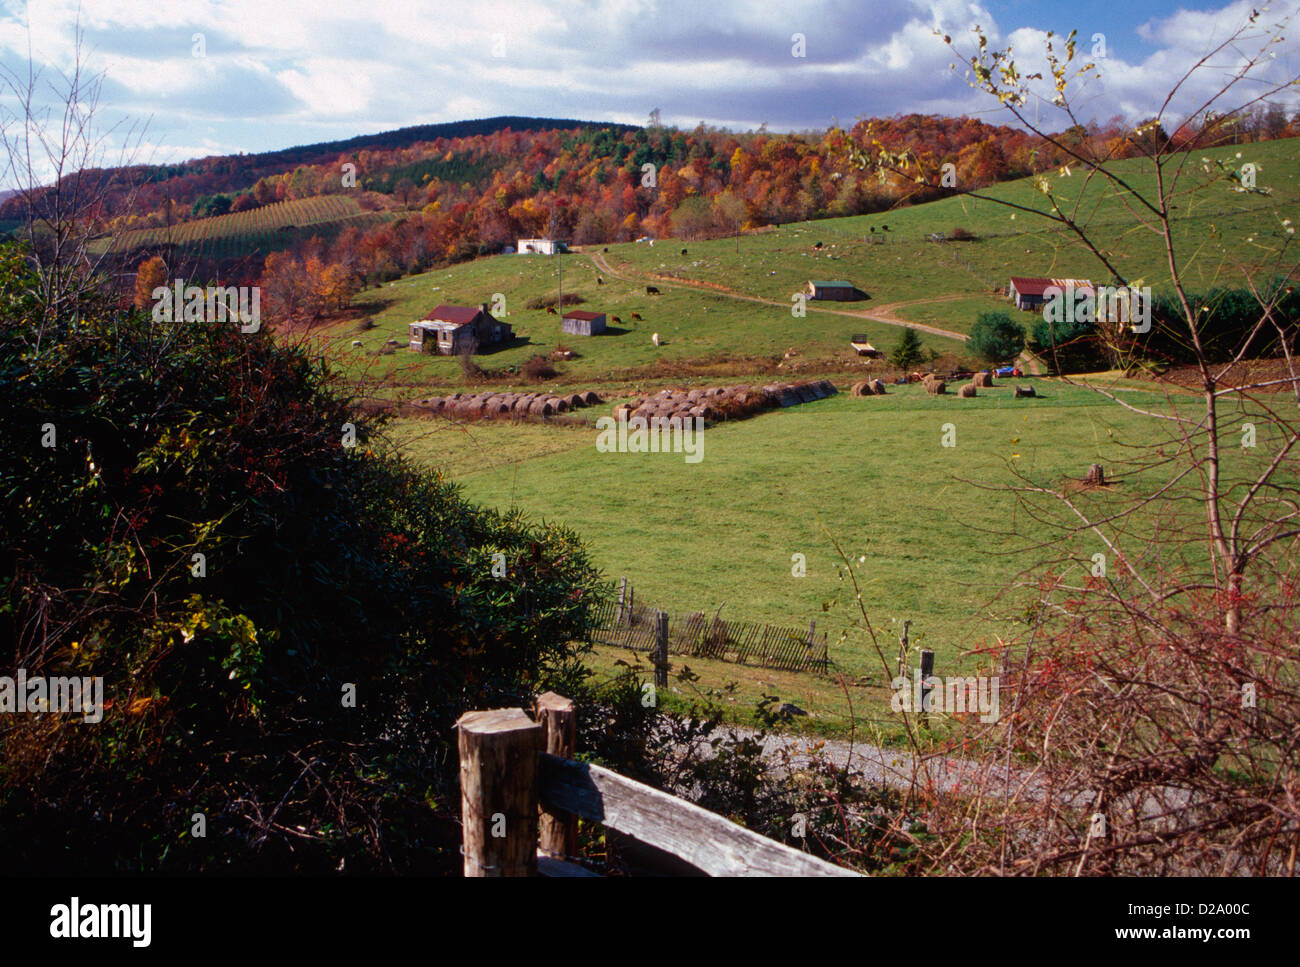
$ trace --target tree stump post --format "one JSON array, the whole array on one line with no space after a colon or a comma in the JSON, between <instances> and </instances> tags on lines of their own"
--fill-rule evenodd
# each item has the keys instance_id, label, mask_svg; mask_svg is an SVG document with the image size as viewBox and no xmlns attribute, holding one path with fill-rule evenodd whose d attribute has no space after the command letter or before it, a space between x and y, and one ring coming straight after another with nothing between
<instances>
[{"instance_id":1,"label":"tree stump post","mask_svg":"<svg viewBox=\"0 0 1300 967\"><path fill-rule=\"evenodd\" d=\"M549 691L539 696L536 703L536 719L542 725L545 735L545 752L558 757L572 759L576 749L576 709L572 700ZM539 822L539 847L543 853L558 858L569 858L577 853L577 817L562 810L551 809L542 804Z\"/></svg>"},{"instance_id":2,"label":"tree stump post","mask_svg":"<svg viewBox=\"0 0 1300 967\"><path fill-rule=\"evenodd\" d=\"M617 606L617 610L615 626L617 627L622 625L624 620L624 614L627 596L627 579L625 575L621 578Z\"/></svg>"},{"instance_id":3,"label":"tree stump post","mask_svg":"<svg viewBox=\"0 0 1300 967\"><path fill-rule=\"evenodd\" d=\"M928 683L928 679L933 675L934 665L934 654L932 650L922 649L920 653L920 677L921 681L920 702L920 708L918 712L918 721L920 725L928 728L928 706L932 689Z\"/></svg>"},{"instance_id":4,"label":"tree stump post","mask_svg":"<svg viewBox=\"0 0 1300 967\"><path fill-rule=\"evenodd\" d=\"M539 754L544 744L543 728L519 708L468 712L457 721L462 809L464 872L465 877L537 876Z\"/></svg>"},{"instance_id":5,"label":"tree stump post","mask_svg":"<svg viewBox=\"0 0 1300 967\"><path fill-rule=\"evenodd\" d=\"M1085 480L1087 484L1095 486L1104 486L1106 481L1103 467L1099 464L1093 464L1089 466Z\"/></svg>"},{"instance_id":6,"label":"tree stump post","mask_svg":"<svg viewBox=\"0 0 1300 967\"><path fill-rule=\"evenodd\" d=\"M658 611L656 615L655 645L653 655L654 675L656 688L668 687L668 614L663 611Z\"/></svg>"}]
</instances>

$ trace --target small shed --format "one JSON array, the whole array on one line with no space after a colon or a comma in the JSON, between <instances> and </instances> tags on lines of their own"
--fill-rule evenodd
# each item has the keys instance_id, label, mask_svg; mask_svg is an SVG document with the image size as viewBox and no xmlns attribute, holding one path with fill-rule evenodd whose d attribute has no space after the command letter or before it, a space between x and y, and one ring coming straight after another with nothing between
<instances>
[{"instance_id":1,"label":"small shed","mask_svg":"<svg viewBox=\"0 0 1300 967\"><path fill-rule=\"evenodd\" d=\"M528 238L517 240L517 254L539 254L552 255L564 250L564 243L549 238Z\"/></svg>"},{"instance_id":2,"label":"small shed","mask_svg":"<svg viewBox=\"0 0 1300 967\"><path fill-rule=\"evenodd\" d=\"M562 332L573 335L590 336L603 332L606 328L606 314L582 310L571 310L564 313L561 325Z\"/></svg>"},{"instance_id":3,"label":"small shed","mask_svg":"<svg viewBox=\"0 0 1300 967\"><path fill-rule=\"evenodd\" d=\"M846 281L820 281L812 280L807 283L805 293L810 299L817 300L840 301L854 301L860 299L862 295L856 286Z\"/></svg>"}]
</instances>

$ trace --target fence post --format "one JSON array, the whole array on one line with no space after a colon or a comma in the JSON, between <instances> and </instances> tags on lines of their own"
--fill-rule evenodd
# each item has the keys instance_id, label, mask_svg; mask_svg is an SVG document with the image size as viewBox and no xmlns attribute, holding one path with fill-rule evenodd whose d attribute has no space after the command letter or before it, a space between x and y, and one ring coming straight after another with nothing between
<instances>
[{"instance_id":1,"label":"fence post","mask_svg":"<svg viewBox=\"0 0 1300 967\"><path fill-rule=\"evenodd\" d=\"M805 648L805 664L812 664L813 649L815 634L815 620L810 622L809 630Z\"/></svg>"},{"instance_id":2,"label":"fence post","mask_svg":"<svg viewBox=\"0 0 1300 967\"><path fill-rule=\"evenodd\" d=\"M573 758L576 747L576 713L574 701L549 691L539 696L536 702L536 719L542 725L545 735L545 752L566 759ZM577 817L561 810L556 810L543 806L539 821L539 846L542 852L558 858L566 858L576 854L577 842Z\"/></svg>"},{"instance_id":3,"label":"fence post","mask_svg":"<svg viewBox=\"0 0 1300 967\"><path fill-rule=\"evenodd\" d=\"M655 644L652 660L654 667L655 688L667 687L668 682L668 616L666 611L657 611L656 616Z\"/></svg>"},{"instance_id":4,"label":"fence post","mask_svg":"<svg viewBox=\"0 0 1300 967\"><path fill-rule=\"evenodd\" d=\"M537 876L538 796L539 753L543 750L543 729L519 708L468 712L457 721L462 811L464 870L465 877Z\"/></svg>"},{"instance_id":5,"label":"fence post","mask_svg":"<svg viewBox=\"0 0 1300 967\"><path fill-rule=\"evenodd\" d=\"M621 579L617 607L616 627L622 624L624 617L624 613L627 591L627 579L625 575Z\"/></svg>"},{"instance_id":6,"label":"fence post","mask_svg":"<svg viewBox=\"0 0 1300 967\"><path fill-rule=\"evenodd\" d=\"M928 717L927 708L931 689L926 680L933 675L934 663L934 652L923 648L920 653L921 699L918 721L922 726L928 727Z\"/></svg>"},{"instance_id":7,"label":"fence post","mask_svg":"<svg viewBox=\"0 0 1300 967\"><path fill-rule=\"evenodd\" d=\"M909 632L911 621L905 619L902 637L900 640L900 645L897 662L897 676L900 677L904 676L907 666L907 654L909 647Z\"/></svg>"}]
</instances>

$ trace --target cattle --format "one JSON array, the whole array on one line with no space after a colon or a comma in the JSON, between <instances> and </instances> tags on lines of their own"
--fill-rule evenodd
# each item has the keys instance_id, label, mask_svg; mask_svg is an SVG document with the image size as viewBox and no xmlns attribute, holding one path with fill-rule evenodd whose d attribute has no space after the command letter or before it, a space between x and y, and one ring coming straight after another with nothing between
<instances>
[{"instance_id":1,"label":"cattle","mask_svg":"<svg viewBox=\"0 0 1300 967\"><path fill-rule=\"evenodd\" d=\"M553 306L546 306L546 312L549 314L556 315L558 310Z\"/></svg>"},{"instance_id":2,"label":"cattle","mask_svg":"<svg viewBox=\"0 0 1300 967\"><path fill-rule=\"evenodd\" d=\"M638 313L634 312L631 316L632 320L642 321L642 316Z\"/></svg>"},{"instance_id":3,"label":"cattle","mask_svg":"<svg viewBox=\"0 0 1300 967\"><path fill-rule=\"evenodd\" d=\"M603 250L604 253L608 253L609 250L608 247L604 247Z\"/></svg>"},{"instance_id":4,"label":"cattle","mask_svg":"<svg viewBox=\"0 0 1300 967\"><path fill-rule=\"evenodd\" d=\"M660 344L660 334L656 332L652 334L652 342L657 348Z\"/></svg>"},{"instance_id":5,"label":"cattle","mask_svg":"<svg viewBox=\"0 0 1300 967\"><path fill-rule=\"evenodd\" d=\"M686 255L688 254L688 250L684 247L681 251L681 255L685 256Z\"/></svg>"},{"instance_id":6,"label":"cattle","mask_svg":"<svg viewBox=\"0 0 1300 967\"><path fill-rule=\"evenodd\" d=\"M613 323L619 324L623 323L620 317L615 315L610 318Z\"/></svg>"},{"instance_id":7,"label":"cattle","mask_svg":"<svg viewBox=\"0 0 1300 967\"><path fill-rule=\"evenodd\" d=\"M647 295L656 295L660 294L660 290L656 287L647 285L645 290Z\"/></svg>"},{"instance_id":8,"label":"cattle","mask_svg":"<svg viewBox=\"0 0 1300 967\"><path fill-rule=\"evenodd\" d=\"M603 285L604 283L603 278L598 275L596 279L598 285Z\"/></svg>"},{"instance_id":9,"label":"cattle","mask_svg":"<svg viewBox=\"0 0 1300 967\"><path fill-rule=\"evenodd\" d=\"M823 248L823 243L819 241L819 242L815 243L814 248L819 250Z\"/></svg>"}]
</instances>

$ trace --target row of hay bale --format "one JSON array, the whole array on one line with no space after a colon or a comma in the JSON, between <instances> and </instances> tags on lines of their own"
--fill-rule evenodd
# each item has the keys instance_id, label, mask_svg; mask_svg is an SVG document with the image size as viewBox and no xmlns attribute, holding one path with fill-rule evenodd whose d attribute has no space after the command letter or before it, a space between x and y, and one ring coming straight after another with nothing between
<instances>
[{"instance_id":1,"label":"row of hay bale","mask_svg":"<svg viewBox=\"0 0 1300 967\"><path fill-rule=\"evenodd\" d=\"M533 417L544 418L600 403L600 397L593 390L582 393L559 395L544 393L508 393L486 392L473 394L457 392L444 397L431 397L420 401L419 408L424 412L458 418L510 418L521 419Z\"/></svg>"},{"instance_id":2,"label":"row of hay bale","mask_svg":"<svg viewBox=\"0 0 1300 967\"><path fill-rule=\"evenodd\" d=\"M776 406L790 406L823 398L837 393L828 379L804 384L781 383L758 387L746 385L692 389L665 389L648 396L638 396L614 408L613 415L618 421L636 418L655 419L689 418L697 417L711 423L723 417L742 418L760 410Z\"/></svg>"},{"instance_id":3,"label":"row of hay bale","mask_svg":"<svg viewBox=\"0 0 1300 967\"><path fill-rule=\"evenodd\" d=\"M878 395L885 395L886 391L886 387L883 381L879 378L871 380L864 380L853 384L851 390L851 395L855 397Z\"/></svg>"}]
</instances>

